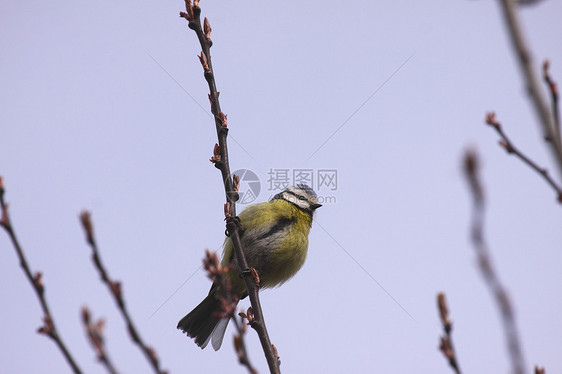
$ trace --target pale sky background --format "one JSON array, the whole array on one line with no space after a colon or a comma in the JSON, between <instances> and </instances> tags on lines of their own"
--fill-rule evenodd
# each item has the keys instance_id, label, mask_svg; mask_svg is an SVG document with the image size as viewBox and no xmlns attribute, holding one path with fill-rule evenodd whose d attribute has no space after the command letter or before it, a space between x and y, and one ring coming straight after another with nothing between
<instances>
[{"instance_id":1,"label":"pale sky background","mask_svg":"<svg viewBox=\"0 0 562 374\"><path fill-rule=\"evenodd\" d=\"M509 373L509 366L498 311L482 281L469 240L470 196L460 169L461 152L471 144L481 154L487 199L486 233L497 270L515 305L528 372L538 363L550 373L562 373L562 286L561 207L544 181L497 146L497 135L482 123L486 112L494 109L513 141L537 162L554 170L523 88L497 2L489 0L393 1L201 2L214 30L212 54L223 111L229 115L231 169L252 169L263 182L258 202L268 200L267 172L271 169L336 169L338 178L337 191L324 191L337 199L321 208L312 227L308 259L300 273L283 287L260 294L272 342L278 347L284 373L452 373L437 347L441 331L435 301L437 292L446 291L454 325L454 339L461 367L465 373ZM43 272L46 294L61 335L85 373L104 373L85 337L78 310L88 304L95 317L106 318L106 346L120 373L151 373L148 363L130 340L111 298L93 266L78 219L81 209L91 209L102 258L111 276L123 282L124 296L143 338L156 349L163 367L173 373L246 372L236 361L230 328L220 351L202 350L175 328L178 320L204 298L211 283L199 269L205 248L220 249L224 237L223 190L219 172L208 162L217 135L208 113L207 88L197 56L200 50L195 35L177 13L185 8L182 1L59 1L46 2L5 0L0 3L0 173L5 181L12 220L33 270ZM2 373L65 373L70 369L52 341L36 333L43 314L4 231L0 234L1 368ZM551 0L523 9L524 26L536 60L552 59L552 75L562 83L562 2ZM267 370L257 336L252 331L246 336L252 362L264 374Z\"/></svg>"}]
</instances>

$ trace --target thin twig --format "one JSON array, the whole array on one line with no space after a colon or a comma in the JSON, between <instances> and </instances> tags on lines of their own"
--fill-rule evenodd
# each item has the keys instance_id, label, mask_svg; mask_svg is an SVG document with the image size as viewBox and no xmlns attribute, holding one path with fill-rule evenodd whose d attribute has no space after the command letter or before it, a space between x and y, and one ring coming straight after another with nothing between
<instances>
[{"instance_id":1,"label":"thin twig","mask_svg":"<svg viewBox=\"0 0 562 374\"><path fill-rule=\"evenodd\" d=\"M440 339L440 349L449 362L449 364L456 374L462 374L458 363L456 354L454 348L452 338L452 323L449 317L448 309L444 293L438 293L437 301L440 319L443 327L444 335Z\"/></svg>"},{"instance_id":2,"label":"thin twig","mask_svg":"<svg viewBox=\"0 0 562 374\"><path fill-rule=\"evenodd\" d=\"M485 123L493 127L503 140L499 143L501 147L505 149L507 153L515 155L544 178L547 183L554 189L557 195L557 201L562 204L562 188L551 177L547 169L539 166L515 146L508 137L503 130L500 122L496 118L495 113L491 112L487 113Z\"/></svg>"},{"instance_id":3,"label":"thin twig","mask_svg":"<svg viewBox=\"0 0 562 374\"><path fill-rule=\"evenodd\" d=\"M473 206L471 236L476 253L479 267L483 277L500 311L502 321L507 345L511 360L512 370L513 374L523 374L525 366L521 346L518 335L513 307L507 293L506 289L501 283L492 264L487 244L484 237L484 213L485 207L484 194L479 174L479 161L476 152L470 150L466 152L464 160L464 169L471 191L473 199Z\"/></svg>"},{"instance_id":4,"label":"thin twig","mask_svg":"<svg viewBox=\"0 0 562 374\"><path fill-rule=\"evenodd\" d=\"M545 369L537 366L535 366L535 374L546 374L546 373Z\"/></svg>"},{"instance_id":5,"label":"thin twig","mask_svg":"<svg viewBox=\"0 0 562 374\"><path fill-rule=\"evenodd\" d=\"M146 345L140 336L133 322L125 305L120 282L111 280L105 268L102 264L94 234L93 225L88 211L83 211L80 215L80 219L85 233L87 242L92 250L92 259L100 275L102 280L107 286L117 305L120 312L126 323L129 334L132 339L139 347L151 365L154 371L159 374L163 374L167 372L161 370L159 360L154 349Z\"/></svg>"},{"instance_id":6,"label":"thin twig","mask_svg":"<svg viewBox=\"0 0 562 374\"><path fill-rule=\"evenodd\" d=\"M98 359L110 374L116 374L117 372L106 351L104 342L103 329L105 323L103 319L93 322L92 323L90 311L87 307L82 307L82 319L88 338L96 353Z\"/></svg>"},{"instance_id":7,"label":"thin twig","mask_svg":"<svg viewBox=\"0 0 562 374\"><path fill-rule=\"evenodd\" d=\"M518 4L523 6L530 5L535 5L542 1L543 0L517 0Z\"/></svg>"},{"instance_id":8,"label":"thin twig","mask_svg":"<svg viewBox=\"0 0 562 374\"><path fill-rule=\"evenodd\" d=\"M521 24L518 14L517 3L511 0L499 0L501 6L511 42L513 48L517 56L521 72L524 78L527 91L530 96L532 104L541 126L544 137L549 141L551 151L559 170L560 175L562 175L562 141L557 130L550 112L548 104L541 91L538 78L535 73L535 67L530 53L530 49L525 42Z\"/></svg>"},{"instance_id":9,"label":"thin twig","mask_svg":"<svg viewBox=\"0 0 562 374\"><path fill-rule=\"evenodd\" d=\"M218 139L218 143L215 147L211 161L221 172L226 198L225 213L227 224L227 231L232 241L237 263L245 282L255 318L251 325L257 331L271 373L279 373L279 360L276 351L269 338L259 298L259 288L254 276L255 271L249 268L243 250L240 238L239 226L234 218L236 214L235 204L238 199L238 194L231 177L227 144L228 129L227 124L227 116L221 110L219 100L219 92L217 91L212 64L210 50L212 43L210 36L211 28L209 21L205 18L203 24L201 24L199 0L185 0L186 12L180 12L180 16L188 20L188 27L196 32L202 51L199 57L209 89L209 98L211 106L211 111L215 119L215 125Z\"/></svg>"},{"instance_id":10,"label":"thin twig","mask_svg":"<svg viewBox=\"0 0 562 374\"><path fill-rule=\"evenodd\" d=\"M560 138L560 127L559 104L559 98L558 87L556 83L551 77L549 73L549 68L550 64L548 60L545 60L543 64L543 76L544 80L548 87L549 91L551 95L551 108L554 120L555 129L557 137Z\"/></svg>"},{"instance_id":11,"label":"thin twig","mask_svg":"<svg viewBox=\"0 0 562 374\"><path fill-rule=\"evenodd\" d=\"M224 276L232 269L232 264L227 266L223 267L215 252L211 252L207 250L204 260L204 266L208 273L209 278L215 283L219 285L220 294L219 296L221 303L222 313L216 317L223 318L228 318L232 320L238 333L234 338L234 346L240 363L247 368L250 374L257 374L256 370L252 365L248 356L245 344L244 335L246 331L246 326L243 322L244 317L250 321L251 319L251 308L249 308L248 315L244 315L240 313L242 323L239 323L236 317L236 309L239 300L238 296L231 293L231 284L229 279Z\"/></svg>"},{"instance_id":12,"label":"thin twig","mask_svg":"<svg viewBox=\"0 0 562 374\"><path fill-rule=\"evenodd\" d=\"M18 240L11 222L8 209L8 205L5 201L4 196L5 190L2 178L0 176L0 201L1 215L0 224L5 230L12 242L20 261L20 265L33 288L39 300L44 315L43 319L44 325L38 329L38 332L50 337L60 349L63 355L72 369L74 373L81 373L81 371L59 334L45 297L45 287L42 280L42 272L37 272L33 275L22 248Z\"/></svg>"},{"instance_id":13,"label":"thin twig","mask_svg":"<svg viewBox=\"0 0 562 374\"><path fill-rule=\"evenodd\" d=\"M232 316L232 320L238 333L239 334L234 336L234 343L235 349L239 359L240 364L246 366L248 370L251 374L258 374L257 370L251 365L247 351L244 338L248 325L251 325L251 320L247 317L251 315L251 306L246 313L239 313L240 321L237 320L236 316ZM247 324L243 320L248 320Z\"/></svg>"}]
</instances>

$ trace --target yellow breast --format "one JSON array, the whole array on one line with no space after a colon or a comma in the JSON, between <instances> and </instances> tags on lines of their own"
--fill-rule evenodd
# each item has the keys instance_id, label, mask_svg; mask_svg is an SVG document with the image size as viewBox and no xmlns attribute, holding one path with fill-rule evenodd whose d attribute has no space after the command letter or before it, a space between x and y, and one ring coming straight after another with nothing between
<instances>
[{"instance_id":1,"label":"yellow breast","mask_svg":"<svg viewBox=\"0 0 562 374\"><path fill-rule=\"evenodd\" d=\"M299 209L292 204L283 200L274 200L269 202L252 205L241 212L239 216L242 229L241 238L248 265L257 270L260 278L260 286L264 288L273 287L280 285L289 279L301 268L305 261L308 247L308 236L312 221L311 215ZM237 266L229 275L233 286L233 292L243 295L245 289L244 281L238 276ZM226 238L223 256L223 265L234 261L231 239Z\"/></svg>"}]
</instances>

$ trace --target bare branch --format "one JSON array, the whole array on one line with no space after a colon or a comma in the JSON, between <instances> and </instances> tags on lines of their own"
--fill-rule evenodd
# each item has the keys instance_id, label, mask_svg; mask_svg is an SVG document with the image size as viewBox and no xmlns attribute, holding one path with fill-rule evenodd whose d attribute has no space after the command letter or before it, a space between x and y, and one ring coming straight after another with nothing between
<instances>
[{"instance_id":1,"label":"bare branch","mask_svg":"<svg viewBox=\"0 0 562 374\"><path fill-rule=\"evenodd\" d=\"M222 314L217 317L231 319L238 333L234 338L234 345L240 364L246 367L250 374L257 374L256 370L252 365L249 359L247 352L244 338L246 330L246 326L243 321L245 316L249 320L247 316L239 312L241 319L239 323L236 314L236 308L239 300L238 296L231 293L231 287L230 280L225 276L232 268L232 264L223 267L216 253L206 250L206 254L203 261L204 266L208 273L208 277L215 283L219 285L218 289L220 293L218 296L221 303Z\"/></svg>"},{"instance_id":2,"label":"bare branch","mask_svg":"<svg viewBox=\"0 0 562 374\"><path fill-rule=\"evenodd\" d=\"M543 64L543 76L544 80L548 87L549 91L551 95L551 101L552 113L554 120L555 131L558 138L560 138L560 127L559 104L559 98L558 87L556 83L551 77L549 73L550 62L546 59Z\"/></svg>"},{"instance_id":3,"label":"bare branch","mask_svg":"<svg viewBox=\"0 0 562 374\"><path fill-rule=\"evenodd\" d=\"M240 238L239 226L236 219L236 208L235 204L238 199L238 194L231 176L227 143L228 128L227 123L227 116L221 110L219 100L219 93L216 87L210 49L213 43L210 37L211 30L210 23L205 19L205 26L201 25L201 10L198 0L185 0L186 12L180 12L180 16L188 20L188 27L196 32L202 51L199 57L204 70L204 76L209 88L209 100L211 104L211 111L215 119L215 124L218 140L218 146L215 146L214 154L211 160L221 173L225 189L226 203L231 205L225 215L228 235L232 241L237 264L244 279L254 314L256 318L251 325L257 332L271 373L279 373L279 362L277 353L269 338L264 319L259 297L259 288L245 258Z\"/></svg>"},{"instance_id":4,"label":"bare branch","mask_svg":"<svg viewBox=\"0 0 562 374\"><path fill-rule=\"evenodd\" d=\"M92 252L92 259L99 273L102 280L107 286L117 305L120 312L126 323L129 334L131 338L139 347L151 365L155 373L162 374L167 373L161 370L159 360L154 350L145 344L133 322L126 307L123 296L120 282L111 280L105 268L102 264L94 234L93 225L88 211L83 211L80 215L80 219L86 236L86 240L91 248Z\"/></svg>"},{"instance_id":5,"label":"bare branch","mask_svg":"<svg viewBox=\"0 0 562 374\"><path fill-rule=\"evenodd\" d=\"M518 0L518 4L523 6L530 5L535 5L541 2L543 0Z\"/></svg>"},{"instance_id":6,"label":"bare branch","mask_svg":"<svg viewBox=\"0 0 562 374\"><path fill-rule=\"evenodd\" d=\"M89 309L86 307L82 307L82 321L86 331L89 340L96 353L98 359L110 374L116 374L117 372L105 349L103 332L103 328L105 323L103 319L101 319L95 322L91 322L91 315Z\"/></svg>"},{"instance_id":7,"label":"bare branch","mask_svg":"<svg viewBox=\"0 0 562 374\"><path fill-rule=\"evenodd\" d=\"M245 318L243 313L239 313L240 320L239 322L234 315L232 318L233 322L238 333L239 334L234 336L234 342L235 350L237 354L240 364L246 366L250 374L257 374L257 370L251 365L247 351L244 338L245 334L247 330L247 324L244 323ZM248 309L251 310L251 308Z\"/></svg>"},{"instance_id":8,"label":"bare branch","mask_svg":"<svg viewBox=\"0 0 562 374\"><path fill-rule=\"evenodd\" d=\"M461 374L460 368L457 359L452 340L451 331L452 333L452 323L449 317L448 310L444 293L439 293L437 299L438 308L441 322L443 327L444 334L440 339L440 349L445 357L448 359L449 364L456 374Z\"/></svg>"},{"instance_id":9,"label":"bare branch","mask_svg":"<svg viewBox=\"0 0 562 374\"><path fill-rule=\"evenodd\" d=\"M539 166L514 145L504 132L500 123L496 118L495 113L491 112L487 113L485 122L493 128L495 129L502 139L499 143L501 147L505 149L507 153L515 155L544 178L547 183L554 189L557 195L557 201L562 204L562 188L551 177L547 169Z\"/></svg>"},{"instance_id":10,"label":"bare branch","mask_svg":"<svg viewBox=\"0 0 562 374\"><path fill-rule=\"evenodd\" d=\"M0 226L2 226L8 235L19 258L21 267L32 286L39 300L44 315L43 320L44 324L37 331L51 338L59 348L74 373L81 373L81 371L59 334L54 321L45 297L45 289L41 272L37 272L33 275L22 248L18 240L11 222L9 214L8 205L5 201L4 197L5 191L3 179L0 176L0 207L1 211Z\"/></svg>"},{"instance_id":11,"label":"bare branch","mask_svg":"<svg viewBox=\"0 0 562 374\"><path fill-rule=\"evenodd\" d=\"M472 240L477 257L479 267L483 277L499 309L504 329L505 337L511 361L513 374L523 374L525 366L521 347L516 326L514 310L505 288L501 283L494 269L486 241L484 235L484 212L485 208L484 195L479 173L479 161L475 151L469 150L465 152L464 161L464 170L472 193L473 201L473 208L471 234Z\"/></svg>"},{"instance_id":12,"label":"bare branch","mask_svg":"<svg viewBox=\"0 0 562 374\"><path fill-rule=\"evenodd\" d=\"M540 89L539 81L535 73L535 67L529 48L524 39L522 28L517 9L518 4L511 0L499 0L501 6L511 43L518 59L520 69L525 81L525 86L529 95L543 132L544 137L549 140L550 147L549 147L557 165L560 175L562 175L562 141L558 130L555 125L546 101Z\"/></svg>"}]
</instances>

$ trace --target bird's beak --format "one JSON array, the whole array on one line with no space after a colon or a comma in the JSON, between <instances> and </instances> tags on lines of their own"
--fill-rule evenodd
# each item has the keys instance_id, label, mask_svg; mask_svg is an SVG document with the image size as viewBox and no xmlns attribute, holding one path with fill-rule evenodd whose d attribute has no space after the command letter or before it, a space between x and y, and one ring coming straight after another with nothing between
<instances>
[{"instance_id":1,"label":"bird's beak","mask_svg":"<svg viewBox=\"0 0 562 374\"><path fill-rule=\"evenodd\" d=\"M322 206L322 204L314 203L316 204L311 204L311 208L312 210L316 210L318 208Z\"/></svg>"}]
</instances>

